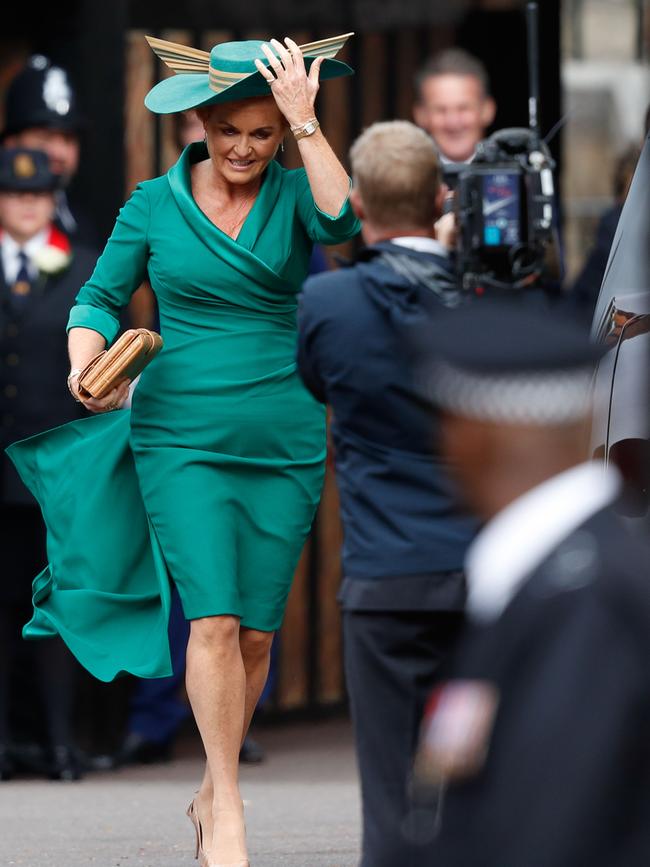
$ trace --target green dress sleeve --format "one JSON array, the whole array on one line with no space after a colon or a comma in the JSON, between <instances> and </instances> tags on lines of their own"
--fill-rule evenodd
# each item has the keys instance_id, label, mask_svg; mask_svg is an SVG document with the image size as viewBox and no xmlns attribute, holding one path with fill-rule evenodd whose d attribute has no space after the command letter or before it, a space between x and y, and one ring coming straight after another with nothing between
<instances>
[{"instance_id":1,"label":"green dress sleeve","mask_svg":"<svg viewBox=\"0 0 650 867\"><path fill-rule=\"evenodd\" d=\"M146 277L149 252L148 237L150 206L148 194L142 185L138 185L119 213L114 229L90 279L80 290L75 300L75 306L71 309L67 328L80 327L89 328L101 334L110 345L120 329L119 313L128 303L133 293Z\"/></svg>"},{"instance_id":2,"label":"green dress sleeve","mask_svg":"<svg viewBox=\"0 0 650 867\"><path fill-rule=\"evenodd\" d=\"M305 169L298 172L297 207L299 217L305 228L309 237L316 243L331 245L342 243L355 236L360 231L360 224L353 211L350 202L349 193L337 216L329 215L319 209L314 200Z\"/></svg>"}]
</instances>

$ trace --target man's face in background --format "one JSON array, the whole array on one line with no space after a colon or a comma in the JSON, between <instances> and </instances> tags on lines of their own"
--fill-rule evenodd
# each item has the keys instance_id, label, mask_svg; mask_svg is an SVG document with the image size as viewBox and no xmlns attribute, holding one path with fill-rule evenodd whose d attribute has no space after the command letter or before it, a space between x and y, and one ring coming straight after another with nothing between
<instances>
[{"instance_id":1,"label":"man's face in background","mask_svg":"<svg viewBox=\"0 0 650 867\"><path fill-rule=\"evenodd\" d=\"M472 157L479 142L484 138L485 132L494 119L496 108L494 100L485 93L481 81L472 75L443 74L428 77L422 82L419 102L415 104L413 111L415 122L432 136L443 156L453 162L464 162Z\"/></svg>"}]
</instances>

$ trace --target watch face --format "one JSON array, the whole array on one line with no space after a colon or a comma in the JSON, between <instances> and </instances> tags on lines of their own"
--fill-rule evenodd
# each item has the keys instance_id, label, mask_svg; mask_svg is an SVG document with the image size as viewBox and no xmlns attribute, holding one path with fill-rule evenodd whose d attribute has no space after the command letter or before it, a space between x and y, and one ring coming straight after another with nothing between
<instances>
[{"instance_id":1,"label":"watch face","mask_svg":"<svg viewBox=\"0 0 650 867\"><path fill-rule=\"evenodd\" d=\"M312 120L304 124L298 131L294 133L296 140L312 135L319 127L320 123L316 120Z\"/></svg>"}]
</instances>

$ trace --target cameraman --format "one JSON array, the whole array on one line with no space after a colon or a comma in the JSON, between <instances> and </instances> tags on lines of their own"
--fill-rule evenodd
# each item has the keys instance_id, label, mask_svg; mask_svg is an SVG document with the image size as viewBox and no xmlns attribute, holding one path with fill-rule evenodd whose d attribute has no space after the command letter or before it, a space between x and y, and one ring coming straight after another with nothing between
<instances>
[{"instance_id":1,"label":"cameraman","mask_svg":"<svg viewBox=\"0 0 650 867\"><path fill-rule=\"evenodd\" d=\"M373 124L352 146L351 157L354 186L350 198L368 245L352 267L308 279L300 303L298 365L305 384L317 399L332 406L332 434L344 532L342 602L346 677L356 738L363 802L363 867L425 864L431 842L416 841L410 828L409 776L423 707L437 674L439 663L453 644L463 618L465 583L462 567L465 551L476 530L475 521L461 512L454 489L437 451L437 418L418 396L409 354L415 336L445 308L458 305L459 297L446 247L434 237L434 223L441 206L440 170L434 145L427 134L405 120ZM439 226L440 234L448 234L448 224Z\"/></svg>"}]
</instances>

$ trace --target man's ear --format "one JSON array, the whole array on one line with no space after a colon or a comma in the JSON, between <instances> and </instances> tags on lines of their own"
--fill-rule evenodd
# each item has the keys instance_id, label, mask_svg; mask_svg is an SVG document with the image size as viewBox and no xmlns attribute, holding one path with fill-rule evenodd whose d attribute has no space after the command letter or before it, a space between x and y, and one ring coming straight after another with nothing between
<instances>
[{"instance_id":1,"label":"man's ear","mask_svg":"<svg viewBox=\"0 0 650 867\"><path fill-rule=\"evenodd\" d=\"M350 203L354 212L358 219L363 221L365 218L365 211L361 197L361 196L357 188L353 186L350 192Z\"/></svg>"},{"instance_id":2,"label":"man's ear","mask_svg":"<svg viewBox=\"0 0 650 867\"><path fill-rule=\"evenodd\" d=\"M483 101L481 111L481 118L484 129L487 129L494 121L496 114L496 105L495 101L491 96L486 96Z\"/></svg>"}]
</instances>

